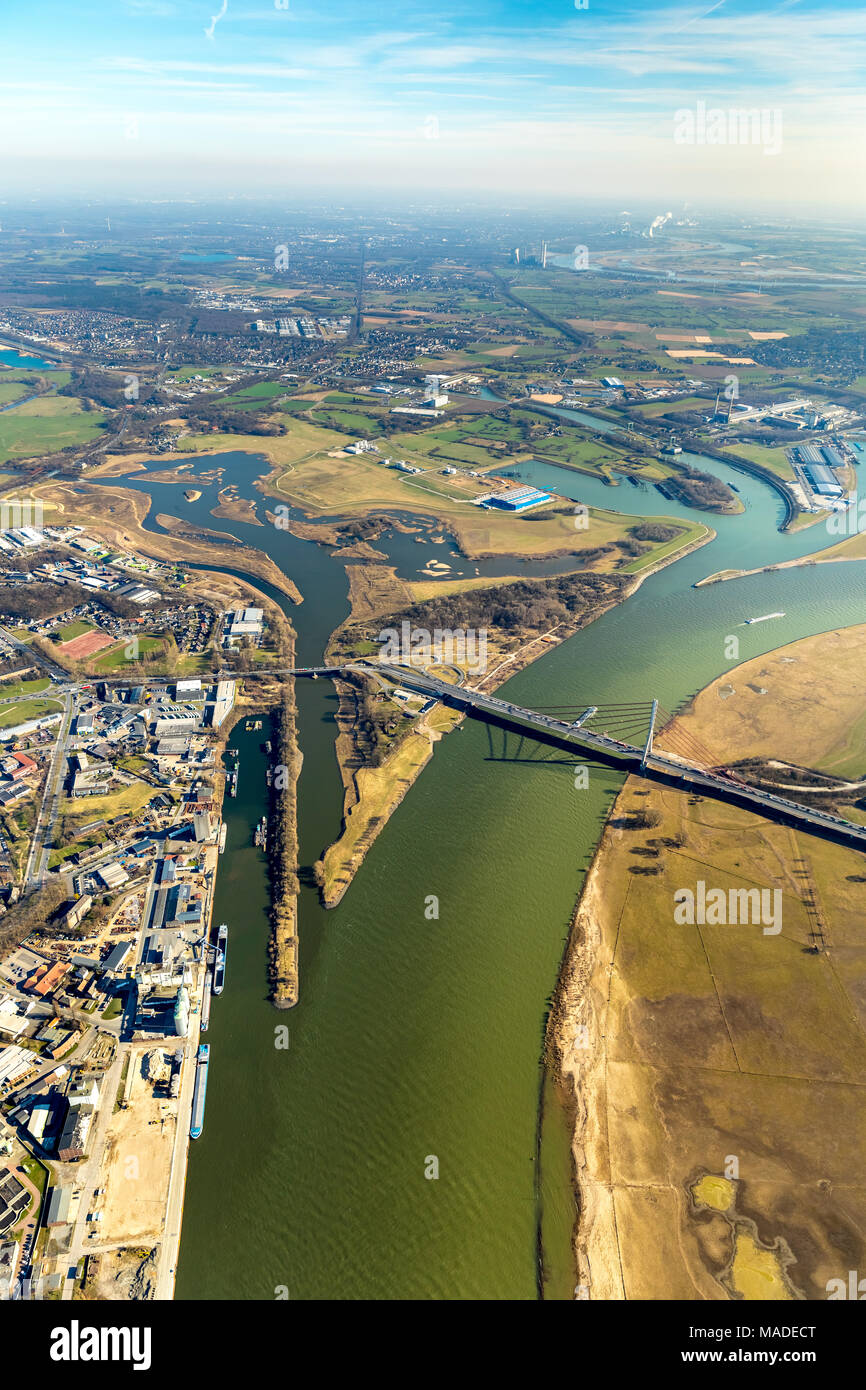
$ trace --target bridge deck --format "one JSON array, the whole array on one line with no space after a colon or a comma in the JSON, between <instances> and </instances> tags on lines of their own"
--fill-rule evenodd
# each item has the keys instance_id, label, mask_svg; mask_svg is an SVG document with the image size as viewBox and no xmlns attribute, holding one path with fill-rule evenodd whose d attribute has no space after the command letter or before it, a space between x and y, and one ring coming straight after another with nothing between
<instances>
[{"instance_id":1,"label":"bridge deck","mask_svg":"<svg viewBox=\"0 0 866 1390\"><path fill-rule=\"evenodd\" d=\"M800 828L808 832L866 851L866 829L845 819L760 790L657 751L650 751L554 718L464 686L453 685L423 671L381 663L372 664L354 663L336 667L297 668L294 674L332 676L359 674L384 676L406 688L437 696L447 703L518 728L529 726L560 746L579 752L590 752L605 761L658 782L698 792Z\"/></svg>"}]
</instances>

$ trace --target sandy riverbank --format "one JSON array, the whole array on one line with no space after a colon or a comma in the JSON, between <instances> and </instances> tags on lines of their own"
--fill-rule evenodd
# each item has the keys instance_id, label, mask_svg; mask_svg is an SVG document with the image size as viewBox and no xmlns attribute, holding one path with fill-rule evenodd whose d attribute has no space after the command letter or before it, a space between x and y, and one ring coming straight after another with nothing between
<instances>
[{"instance_id":1,"label":"sandy riverbank","mask_svg":"<svg viewBox=\"0 0 866 1390\"><path fill-rule=\"evenodd\" d=\"M420 721L378 768L357 766L347 685L337 682L342 694L337 719L340 730L336 747L344 790L343 817L340 836L326 851L323 860L322 904L334 908L342 899L376 839L432 757L437 741L463 721L464 714L438 706ZM616 605L627 600L651 575L713 540L716 533L708 527L705 534L673 554L666 556L635 576L627 576L629 584L621 599L599 605L585 622L567 625L528 637L514 650L497 650L495 641L489 642L490 667L482 678L472 677L471 684L490 695L502 684ZM363 616L383 616L393 609L394 592L389 590L389 581L398 589L406 589L391 568L364 566L357 576L358 590L350 592L354 607L349 622ZM374 584L370 571L380 568L385 571ZM347 567L351 582L358 567Z\"/></svg>"},{"instance_id":2,"label":"sandy riverbank","mask_svg":"<svg viewBox=\"0 0 866 1390\"><path fill-rule=\"evenodd\" d=\"M866 932L862 855L745 811L630 776L613 805L575 912L548 1035L572 1120L572 1152L579 1211L574 1244L577 1282L591 1299L826 1298L826 1282L863 1258L866 1184L851 1180L866 1118L860 1083L866 1016L858 965ZM851 685L851 663L858 660L860 629L805 639L736 668L707 686L669 728L705 733L716 756L787 756L792 702L803 727L803 752L820 766L837 761L866 716L863 680ZM698 879L725 889L769 886L780 894L781 931L770 935L753 923L684 925L674 920L674 895ZM770 698L762 701L748 681L757 666Z\"/></svg>"}]
</instances>

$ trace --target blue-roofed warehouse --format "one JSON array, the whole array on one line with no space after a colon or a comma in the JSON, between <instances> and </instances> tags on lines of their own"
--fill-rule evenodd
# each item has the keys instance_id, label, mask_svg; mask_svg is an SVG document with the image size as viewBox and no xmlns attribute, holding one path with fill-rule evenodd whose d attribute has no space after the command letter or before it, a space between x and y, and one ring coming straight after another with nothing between
<instances>
[{"instance_id":1,"label":"blue-roofed warehouse","mask_svg":"<svg viewBox=\"0 0 866 1390\"><path fill-rule=\"evenodd\" d=\"M842 495L843 489L836 479L835 475L827 465L821 464L807 463L802 466L802 471L813 491L820 495L837 497Z\"/></svg>"},{"instance_id":2,"label":"blue-roofed warehouse","mask_svg":"<svg viewBox=\"0 0 866 1390\"><path fill-rule=\"evenodd\" d=\"M535 506L552 501L551 495L533 487L525 486L509 489L504 492L490 496L485 502L486 506L515 511L522 511Z\"/></svg>"}]
</instances>

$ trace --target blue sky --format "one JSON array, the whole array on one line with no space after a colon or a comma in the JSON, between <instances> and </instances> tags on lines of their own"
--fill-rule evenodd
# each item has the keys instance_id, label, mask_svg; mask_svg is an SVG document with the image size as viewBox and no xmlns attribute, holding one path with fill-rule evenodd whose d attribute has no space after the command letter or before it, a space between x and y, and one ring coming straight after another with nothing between
<instances>
[{"instance_id":1,"label":"blue sky","mask_svg":"<svg viewBox=\"0 0 866 1390\"><path fill-rule=\"evenodd\" d=\"M0 167L7 189L141 192L147 196L205 192L407 190L505 192L522 201L537 195L798 202L862 205L866 180L863 148L866 9L862 4L789 0L638 4L595 0L579 11L572 0L508 3L349 3L339 0L249 0L4 0L4 79L0 99L4 136ZM698 111L700 102L709 110L761 109L778 125L774 152L760 142L690 143L672 138L678 111Z\"/></svg>"}]
</instances>

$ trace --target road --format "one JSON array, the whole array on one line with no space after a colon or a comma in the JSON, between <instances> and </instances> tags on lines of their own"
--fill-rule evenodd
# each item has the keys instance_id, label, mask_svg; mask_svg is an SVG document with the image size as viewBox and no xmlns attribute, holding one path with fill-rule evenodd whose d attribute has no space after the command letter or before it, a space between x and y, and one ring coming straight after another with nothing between
<instances>
[{"instance_id":1,"label":"road","mask_svg":"<svg viewBox=\"0 0 866 1390\"><path fill-rule=\"evenodd\" d=\"M163 1236L161 1240L156 1279L155 1300L173 1300L180 1242L190 1139L190 1129L200 1028L191 1026L190 1035L184 1042L185 1053L178 1106L176 1131L171 1166ZM203 960L201 967L201 979L203 983L206 964Z\"/></svg>"},{"instance_id":2,"label":"road","mask_svg":"<svg viewBox=\"0 0 866 1390\"><path fill-rule=\"evenodd\" d=\"M866 828L834 815L761 790L724 775L707 770L664 753L653 752L645 761L641 748L565 722L464 686L459 688L415 668L378 663L374 667L360 662L340 667L296 668L294 675L381 674L406 687L437 696L445 702L515 725L537 729L567 748L590 753L647 778L719 799L866 852Z\"/></svg>"},{"instance_id":3,"label":"road","mask_svg":"<svg viewBox=\"0 0 866 1390\"><path fill-rule=\"evenodd\" d=\"M66 1259L67 1277L63 1286L62 1299L68 1301L72 1299L75 1285L74 1277L77 1266L84 1254L88 1253L88 1238L89 1224L86 1219L96 1204L94 1193L98 1186L105 1149L106 1134L114 1111L115 1099L120 1082L125 1057L129 1055L129 1050L118 1048L112 1065L100 1080L99 1106L87 1142L88 1156L72 1170L64 1169L64 1177L81 1192L77 1217L71 1233L68 1255Z\"/></svg>"},{"instance_id":4,"label":"road","mask_svg":"<svg viewBox=\"0 0 866 1390\"><path fill-rule=\"evenodd\" d=\"M0 626L0 635L11 645L18 649L30 665L39 665L54 679L65 684L70 680L69 673L45 656L31 645L14 636L7 627Z\"/></svg>"},{"instance_id":5,"label":"road","mask_svg":"<svg viewBox=\"0 0 866 1390\"><path fill-rule=\"evenodd\" d=\"M34 830L24 874L24 889L25 893L40 887L45 879L49 854L48 845L57 818L66 772L67 748L73 719L78 709L78 696L68 689L64 696L64 717L52 755L46 779L42 802Z\"/></svg>"}]
</instances>

